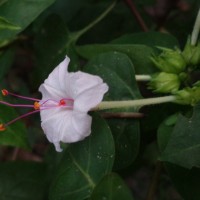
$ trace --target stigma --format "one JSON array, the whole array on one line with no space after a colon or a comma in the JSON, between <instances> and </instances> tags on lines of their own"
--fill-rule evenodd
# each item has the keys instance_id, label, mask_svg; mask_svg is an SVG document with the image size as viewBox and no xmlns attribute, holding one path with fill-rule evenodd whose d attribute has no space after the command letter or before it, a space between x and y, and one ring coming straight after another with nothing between
<instances>
[{"instance_id":1,"label":"stigma","mask_svg":"<svg viewBox=\"0 0 200 200\"><path fill-rule=\"evenodd\" d=\"M63 98L59 100L49 99L43 101L39 99L23 96L12 93L5 89L3 89L2 91L1 89L2 96L8 96L8 95L21 99L26 100L34 102L30 104L13 104L5 101L1 101L0 99L0 104L11 107L16 107L27 108L31 109L30 111L8 122L3 124L4 123L0 123L0 131L5 131L7 126L8 126L21 119L31 115L39 112L42 110L50 109L61 108L70 110L74 110L73 109L74 100L70 98Z\"/></svg>"}]
</instances>

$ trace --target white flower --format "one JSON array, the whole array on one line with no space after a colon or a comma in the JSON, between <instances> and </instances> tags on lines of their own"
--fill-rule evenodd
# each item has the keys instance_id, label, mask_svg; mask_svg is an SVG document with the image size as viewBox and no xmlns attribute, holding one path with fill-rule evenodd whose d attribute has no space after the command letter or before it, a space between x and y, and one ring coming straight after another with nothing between
<instances>
[{"instance_id":1,"label":"white flower","mask_svg":"<svg viewBox=\"0 0 200 200\"><path fill-rule=\"evenodd\" d=\"M86 137L91 134L91 126L92 118L86 113L93 108L101 102L105 93L108 91L108 87L106 83L103 83L103 81L100 77L82 72L79 71L74 73L67 71L68 65L70 60L67 56L64 61L57 66L50 74L44 82L39 88L39 90L42 94L42 99L38 104L40 109L41 121L41 125L49 141L55 145L56 151L63 151L60 147L60 142L69 143L76 142L82 140Z\"/></svg>"}]
</instances>

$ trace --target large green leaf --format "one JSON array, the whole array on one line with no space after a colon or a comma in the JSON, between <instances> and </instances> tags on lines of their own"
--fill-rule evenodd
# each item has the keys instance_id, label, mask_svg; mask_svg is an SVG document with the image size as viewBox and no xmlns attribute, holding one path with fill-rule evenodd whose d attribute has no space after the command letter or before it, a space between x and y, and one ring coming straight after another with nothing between
<instances>
[{"instance_id":1,"label":"large green leaf","mask_svg":"<svg viewBox=\"0 0 200 200\"><path fill-rule=\"evenodd\" d=\"M113 173L114 174L110 174L104 177L96 187L93 192L91 197L90 200L104 200L102 199L109 200L134 200L130 191L123 181L118 175Z\"/></svg>"},{"instance_id":2,"label":"large green leaf","mask_svg":"<svg viewBox=\"0 0 200 200\"><path fill-rule=\"evenodd\" d=\"M63 200L68 199L79 200L89 197L92 191L101 178L112 170L113 163L114 159L114 145L112 136L109 128L103 119L96 115L94 115L93 118L92 129L92 133L89 137L82 141L74 144L69 145L69 146L63 154L63 158L57 171L54 179L50 189L49 200Z\"/></svg>"},{"instance_id":3,"label":"large green leaf","mask_svg":"<svg viewBox=\"0 0 200 200\"><path fill-rule=\"evenodd\" d=\"M62 17L63 20L68 23L71 19L74 23L74 19L77 14L88 1L89 0L72 0L74 1L68 0L56 0L54 4L53 5L49 10L50 13L55 13ZM67 13L66 11L67 9ZM76 25L77 27L77 24Z\"/></svg>"},{"instance_id":4,"label":"large green leaf","mask_svg":"<svg viewBox=\"0 0 200 200\"><path fill-rule=\"evenodd\" d=\"M141 96L135 80L135 76L134 67L131 61L127 55L121 53L113 52L108 52L110 53L101 54L98 56L93 58L84 68L85 71L89 73L98 75L109 85L109 90L105 97L108 100L115 100L136 99L141 98ZM139 124L138 120L134 119L113 119L108 121L114 136L116 148L116 152L115 169L120 169L125 167L131 164L135 158L138 152L140 139L139 132ZM134 112L139 110L133 109L127 108L125 112L131 111ZM124 111L123 108L119 111ZM113 110L109 111L113 113Z\"/></svg>"},{"instance_id":5,"label":"large green leaf","mask_svg":"<svg viewBox=\"0 0 200 200\"><path fill-rule=\"evenodd\" d=\"M3 78L10 68L12 64L14 56L14 51L12 49L8 49L10 50L7 50L3 52L0 53L0 81Z\"/></svg>"},{"instance_id":6,"label":"large green leaf","mask_svg":"<svg viewBox=\"0 0 200 200\"><path fill-rule=\"evenodd\" d=\"M173 36L165 33L155 32L151 31L153 32L146 32L130 34L124 35L116 39L111 42L113 44L139 44L146 45L152 47L162 47L171 48L178 47L179 45L178 40Z\"/></svg>"},{"instance_id":7,"label":"large green leaf","mask_svg":"<svg viewBox=\"0 0 200 200\"><path fill-rule=\"evenodd\" d=\"M175 104L169 103L164 103L166 104L161 104L154 106L143 107L141 110L146 115L141 121L141 131L143 134L144 140L143 142L145 143L144 141L151 141L153 137L154 139L155 137L155 132L157 132L158 128L163 121L169 116L175 114L173 113L179 112L184 109L183 106L180 106ZM163 126L162 130L165 131L165 129L168 129L168 126ZM161 132L161 138L163 134Z\"/></svg>"},{"instance_id":8,"label":"large green leaf","mask_svg":"<svg viewBox=\"0 0 200 200\"><path fill-rule=\"evenodd\" d=\"M66 26L62 19L59 16L55 15L50 15L45 21L37 35L35 42L36 60L36 67L34 70L33 74L31 75L32 81L35 87L37 87L47 78L49 73L65 58L65 57L67 53L70 58L71 62L70 63L70 67L73 66L72 69L77 68L77 62L73 61L77 59L74 50L74 36L70 35Z\"/></svg>"},{"instance_id":9,"label":"large green leaf","mask_svg":"<svg viewBox=\"0 0 200 200\"><path fill-rule=\"evenodd\" d=\"M88 59L93 57L101 53L109 51L115 51L124 53L128 55L132 61L135 67L136 72L139 74L144 74L153 73L156 69L152 63L150 59L153 53L154 52L152 48L158 46L173 48L179 46L177 39L171 35L155 32L149 32L145 33L139 33L127 35L125 35L112 41L110 44L105 44L85 45L77 47L77 51L79 52L81 56Z\"/></svg>"},{"instance_id":10,"label":"large green leaf","mask_svg":"<svg viewBox=\"0 0 200 200\"><path fill-rule=\"evenodd\" d=\"M131 60L134 65L137 74L148 74L153 72L156 70L153 64L150 59L153 53L153 49L149 47L144 45L126 44L94 44L92 45L85 45L77 47L77 50L80 55L87 59L91 59L92 57L96 56L101 53L113 51L120 52L125 54L129 56Z\"/></svg>"},{"instance_id":11,"label":"large green leaf","mask_svg":"<svg viewBox=\"0 0 200 200\"><path fill-rule=\"evenodd\" d=\"M7 126L5 131L0 132L0 144L3 145L7 145L17 147L25 148L25 149L29 148L29 147L26 128L25 129L24 123L23 123L19 121ZM6 123L12 120L17 117L17 113L16 112L13 108L2 105L0 105L0 119L1 123Z\"/></svg>"},{"instance_id":12,"label":"large green leaf","mask_svg":"<svg viewBox=\"0 0 200 200\"><path fill-rule=\"evenodd\" d=\"M90 60L84 68L84 72L85 71L92 74L98 75L108 84L109 88L109 90L105 97L108 100L128 100L137 99L141 98L141 97L135 78L135 73L134 66L128 56L122 53L114 52L107 52L109 53L104 53L97 56Z\"/></svg>"},{"instance_id":13,"label":"large green leaf","mask_svg":"<svg viewBox=\"0 0 200 200\"><path fill-rule=\"evenodd\" d=\"M171 163L165 162L167 163L164 163L167 170L173 183L173 184L185 200L199 200L200 198L199 182L200 176L200 169L198 168L187 169L183 167ZM163 122L160 126L158 130L158 142L161 153L162 152L164 151L169 141L172 134L173 134L173 130L177 120L178 115L174 114L169 117L165 120Z\"/></svg>"},{"instance_id":14,"label":"large green leaf","mask_svg":"<svg viewBox=\"0 0 200 200\"><path fill-rule=\"evenodd\" d=\"M114 165L114 169L117 170L125 168L131 164L135 159L137 155L139 150L140 138L140 131L139 124L138 120L126 119L111 119L107 121L112 131L114 139L115 139L116 157Z\"/></svg>"},{"instance_id":15,"label":"large green leaf","mask_svg":"<svg viewBox=\"0 0 200 200\"><path fill-rule=\"evenodd\" d=\"M1 30L0 35L0 41L3 40L10 38L14 36L18 33L26 28L37 16L55 1L56 0L9 0L0 5L0 15L4 20L9 22L9 24L13 24L15 27L19 27L22 29L17 29L13 30L7 29Z\"/></svg>"},{"instance_id":16,"label":"large green leaf","mask_svg":"<svg viewBox=\"0 0 200 200\"><path fill-rule=\"evenodd\" d=\"M166 163L166 167L169 174L173 182L173 186L174 184L176 188L183 198L185 200L199 200L200 198L199 182L200 178L200 168L196 168L188 169L172 164Z\"/></svg>"},{"instance_id":17,"label":"large green leaf","mask_svg":"<svg viewBox=\"0 0 200 200\"><path fill-rule=\"evenodd\" d=\"M28 163L24 162L8 162L6 163L1 163L0 166L0 199L3 200L44 200L45 194L46 183L45 182L46 169L45 165L37 163L31 162Z\"/></svg>"},{"instance_id":18,"label":"large green leaf","mask_svg":"<svg viewBox=\"0 0 200 200\"><path fill-rule=\"evenodd\" d=\"M38 33L35 41L36 61L36 67L34 70L32 77L34 85L38 85L42 83L48 76L49 73L59 64L66 54L66 45L68 38L68 31L61 18L56 15L50 15L52 16L48 17L42 26Z\"/></svg>"},{"instance_id":19,"label":"large green leaf","mask_svg":"<svg viewBox=\"0 0 200 200\"><path fill-rule=\"evenodd\" d=\"M200 107L199 105L194 108L194 112L192 117L191 118L187 118L181 115L179 116L176 124L174 128L168 143L164 151L161 155L161 160L165 161L185 167L190 169L193 167L200 167L200 136L199 132L200 128Z\"/></svg>"},{"instance_id":20,"label":"large green leaf","mask_svg":"<svg viewBox=\"0 0 200 200\"><path fill-rule=\"evenodd\" d=\"M9 21L2 17L0 17L0 30L6 29L13 30L20 30L21 28L20 27L13 24L9 22Z\"/></svg>"},{"instance_id":21,"label":"large green leaf","mask_svg":"<svg viewBox=\"0 0 200 200\"><path fill-rule=\"evenodd\" d=\"M177 120L178 114L174 114L170 116L161 123L158 129L157 135L158 139L158 145L161 152L163 152L165 149L168 143L172 133Z\"/></svg>"}]
</instances>

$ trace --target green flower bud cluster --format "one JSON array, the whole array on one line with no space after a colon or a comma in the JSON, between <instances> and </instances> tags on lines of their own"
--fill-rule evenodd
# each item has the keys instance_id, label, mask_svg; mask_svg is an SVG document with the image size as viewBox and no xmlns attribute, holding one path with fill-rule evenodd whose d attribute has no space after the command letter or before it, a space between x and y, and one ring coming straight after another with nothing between
<instances>
[{"instance_id":1,"label":"green flower bud cluster","mask_svg":"<svg viewBox=\"0 0 200 200\"><path fill-rule=\"evenodd\" d=\"M178 75L170 73L162 72L161 73L157 73L153 75L151 81L150 80L148 89L152 89L157 93L172 93L177 92L180 86L180 80L178 76Z\"/></svg>"},{"instance_id":2,"label":"green flower bud cluster","mask_svg":"<svg viewBox=\"0 0 200 200\"><path fill-rule=\"evenodd\" d=\"M168 93L174 95L176 98L176 102L180 104L190 105L194 105L200 102L200 81L196 83L190 87L183 87L188 85L189 77L192 69L200 63L200 42L196 45L191 45L190 37L187 42L183 51L176 49L175 50L164 48L159 48L163 51L159 56L155 56L151 58L152 61L155 65L161 72L156 73L151 76L151 79L148 84L148 88L152 89L155 93Z\"/></svg>"},{"instance_id":3,"label":"green flower bud cluster","mask_svg":"<svg viewBox=\"0 0 200 200\"><path fill-rule=\"evenodd\" d=\"M183 89L178 91L174 94L176 98L176 103L177 103L185 105L191 105L193 106L197 104L200 100L200 83L198 80L198 82L194 84L192 88L188 87L187 87Z\"/></svg>"},{"instance_id":4,"label":"green flower bud cluster","mask_svg":"<svg viewBox=\"0 0 200 200\"><path fill-rule=\"evenodd\" d=\"M182 53L183 56L188 66L198 66L196 65L200 64L200 43L199 43L196 45L191 45L191 42L190 37L187 41L187 42Z\"/></svg>"},{"instance_id":5,"label":"green flower bud cluster","mask_svg":"<svg viewBox=\"0 0 200 200\"><path fill-rule=\"evenodd\" d=\"M162 52L159 56L155 56L151 58L152 61L155 65L161 72L153 75L151 80L149 83L149 88L153 90L154 92L159 93L173 93L179 90L182 81L183 81L187 78L187 74L184 72L186 68L186 62L180 50L176 49L177 50L174 50L166 48L158 48L162 50Z\"/></svg>"},{"instance_id":6,"label":"green flower bud cluster","mask_svg":"<svg viewBox=\"0 0 200 200\"><path fill-rule=\"evenodd\" d=\"M183 71L185 70L186 66L186 62L180 50L176 49L177 50L174 50L166 48L159 48L164 51L158 56L155 56L151 58L151 59L157 68L161 70L163 72L178 74Z\"/></svg>"}]
</instances>

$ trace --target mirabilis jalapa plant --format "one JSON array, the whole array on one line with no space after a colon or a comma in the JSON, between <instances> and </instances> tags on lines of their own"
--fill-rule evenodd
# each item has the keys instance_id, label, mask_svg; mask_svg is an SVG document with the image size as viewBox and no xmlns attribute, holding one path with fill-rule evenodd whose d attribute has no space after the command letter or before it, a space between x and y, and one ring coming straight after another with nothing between
<instances>
[{"instance_id":1,"label":"mirabilis jalapa plant","mask_svg":"<svg viewBox=\"0 0 200 200\"><path fill-rule=\"evenodd\" d=\"M158 56L154 56L150 59L161 72L150 75L136 75L136 80L141 81L149 81L148 85L150 89L157 93L163 93L172 94L168 96L152 98L136 100L118 101L105 101L101 102L105 93L109 90L108 85L98 76L92 75L82 72L68 72L68 67L70 60L67 56L50 74L44 82L39 88L39 90L42 94L42 100L14 94L5 89L2 90L2 95L5 96L9 95L35 102L31 105L11 104L1 100L0 103L8 106L15 107L33 108L34 110L4 124L0 124L0 131L4 131L8 126L20 119L36 113L40 112L42 128L48 140L54 144L56 151L61 152L60 142L71 143L79 141L90 135L92 119L90 115L87 115L88 111L100 110L116 108L135 107L141 107L147 105L171 102L188 105L196 105L200 100L200 82L193 83L192 87L182 87L180 90L180 86L186 82L188 78L187 71L193 66L200 64L200 43L197 44L197 36L199 33L199 25L200 17L197 18L192 35L188 40L183 51L177 49L176 50L158 47L163 52Z\"/></svg>"},{"instance_id":2,"label":"mirabilis jalapa plant","mask_svg":"<svg viewBox=\"0 0 200 200\"><path fill-rule=\"evenodd\" d=\"M7 32L17 37L0 42L0 79L8 72L7 62L12 55L10 51L15 45L17 51L13 68L1 82L2 95L0 101L0 143L1 147L0 184L1 198L8 200L15 199L42 200L46 199L53 200L96 200L100 199L119 200L134 200L133 196L139 200L167 199L166 178L171 181L170 188L175 187L185 200L200 200L199 190L200 166L199 154L200 146L200 84L199 79L200 55L198 39L200 27L200 13L197 17L193 32L188 38L181 50L178 40L172 35L157 32L137 33L137 27L132 35L123 30L119 30L120 37L113 40L114 32L110 32L108 39L111 43L97 44L89 43L87 35L77 42L81 35L86 32L105 16L120 11L120 17L123 13L121 7L122 1L118 2L114 10L114 3L99 17L88 26L75 32L71 32L62 20L66 20L60 14L49 16L45 22L38 23L40 19L26 31L17 36L20 30L24 30L24 21L28 18L20 19L31 12L35 12L34 5L40 7L46 2L51 2L55 0L35 0L30 2L22 0L0 2L0 13L0 39ZM136 183L142 182L150 186L139 188L144 195L140 198L133 187L131 193L121 178L131 187L132 180ZM31 57L32 61L21 65L23 55L19 54L24 47L32 50L26 52L27 58ZM94 7L106 6L108 1L87 1ZM138 173L152 175L152 181L147 184ZM56 1L56 6L64 4L78 6L70 1ZM26 11L13 13L13 8L26 6ZM10 16L20 20L16 22L6 16L2 18L2 14L6 14L11 11ZM13 77L13 72L22 87L18 91L18 85ZM87 23L84 19L77 19L80 26ZM76 28L76 18L71 17L74 24L70 29ZM105 41L106 37L103 33L101 38L96 41ZM114 22L108 16L106 25ZM34 92L34 98L29 95L20 95ZM16 116L15 109L19 109L20 116ZM94 40L102 34L96 32ZM90 37L95 31L95 30L87 33ZM106 28L101 30L108 32L110 27ZM25 127L22 118L29 117L25 121ZM123 0L127 2L134 2L134 0ZM30 68L32 73L26 73ZM127 25L118 23L122 27ZM124 14L129 13L125 9ZM8 28L2 31L2 27ZM165 104L158 106L154 104ZM139 109L144 106L148 108ZM31 34L29 39L29 30Z\"/></svg>"}]
</instances>

